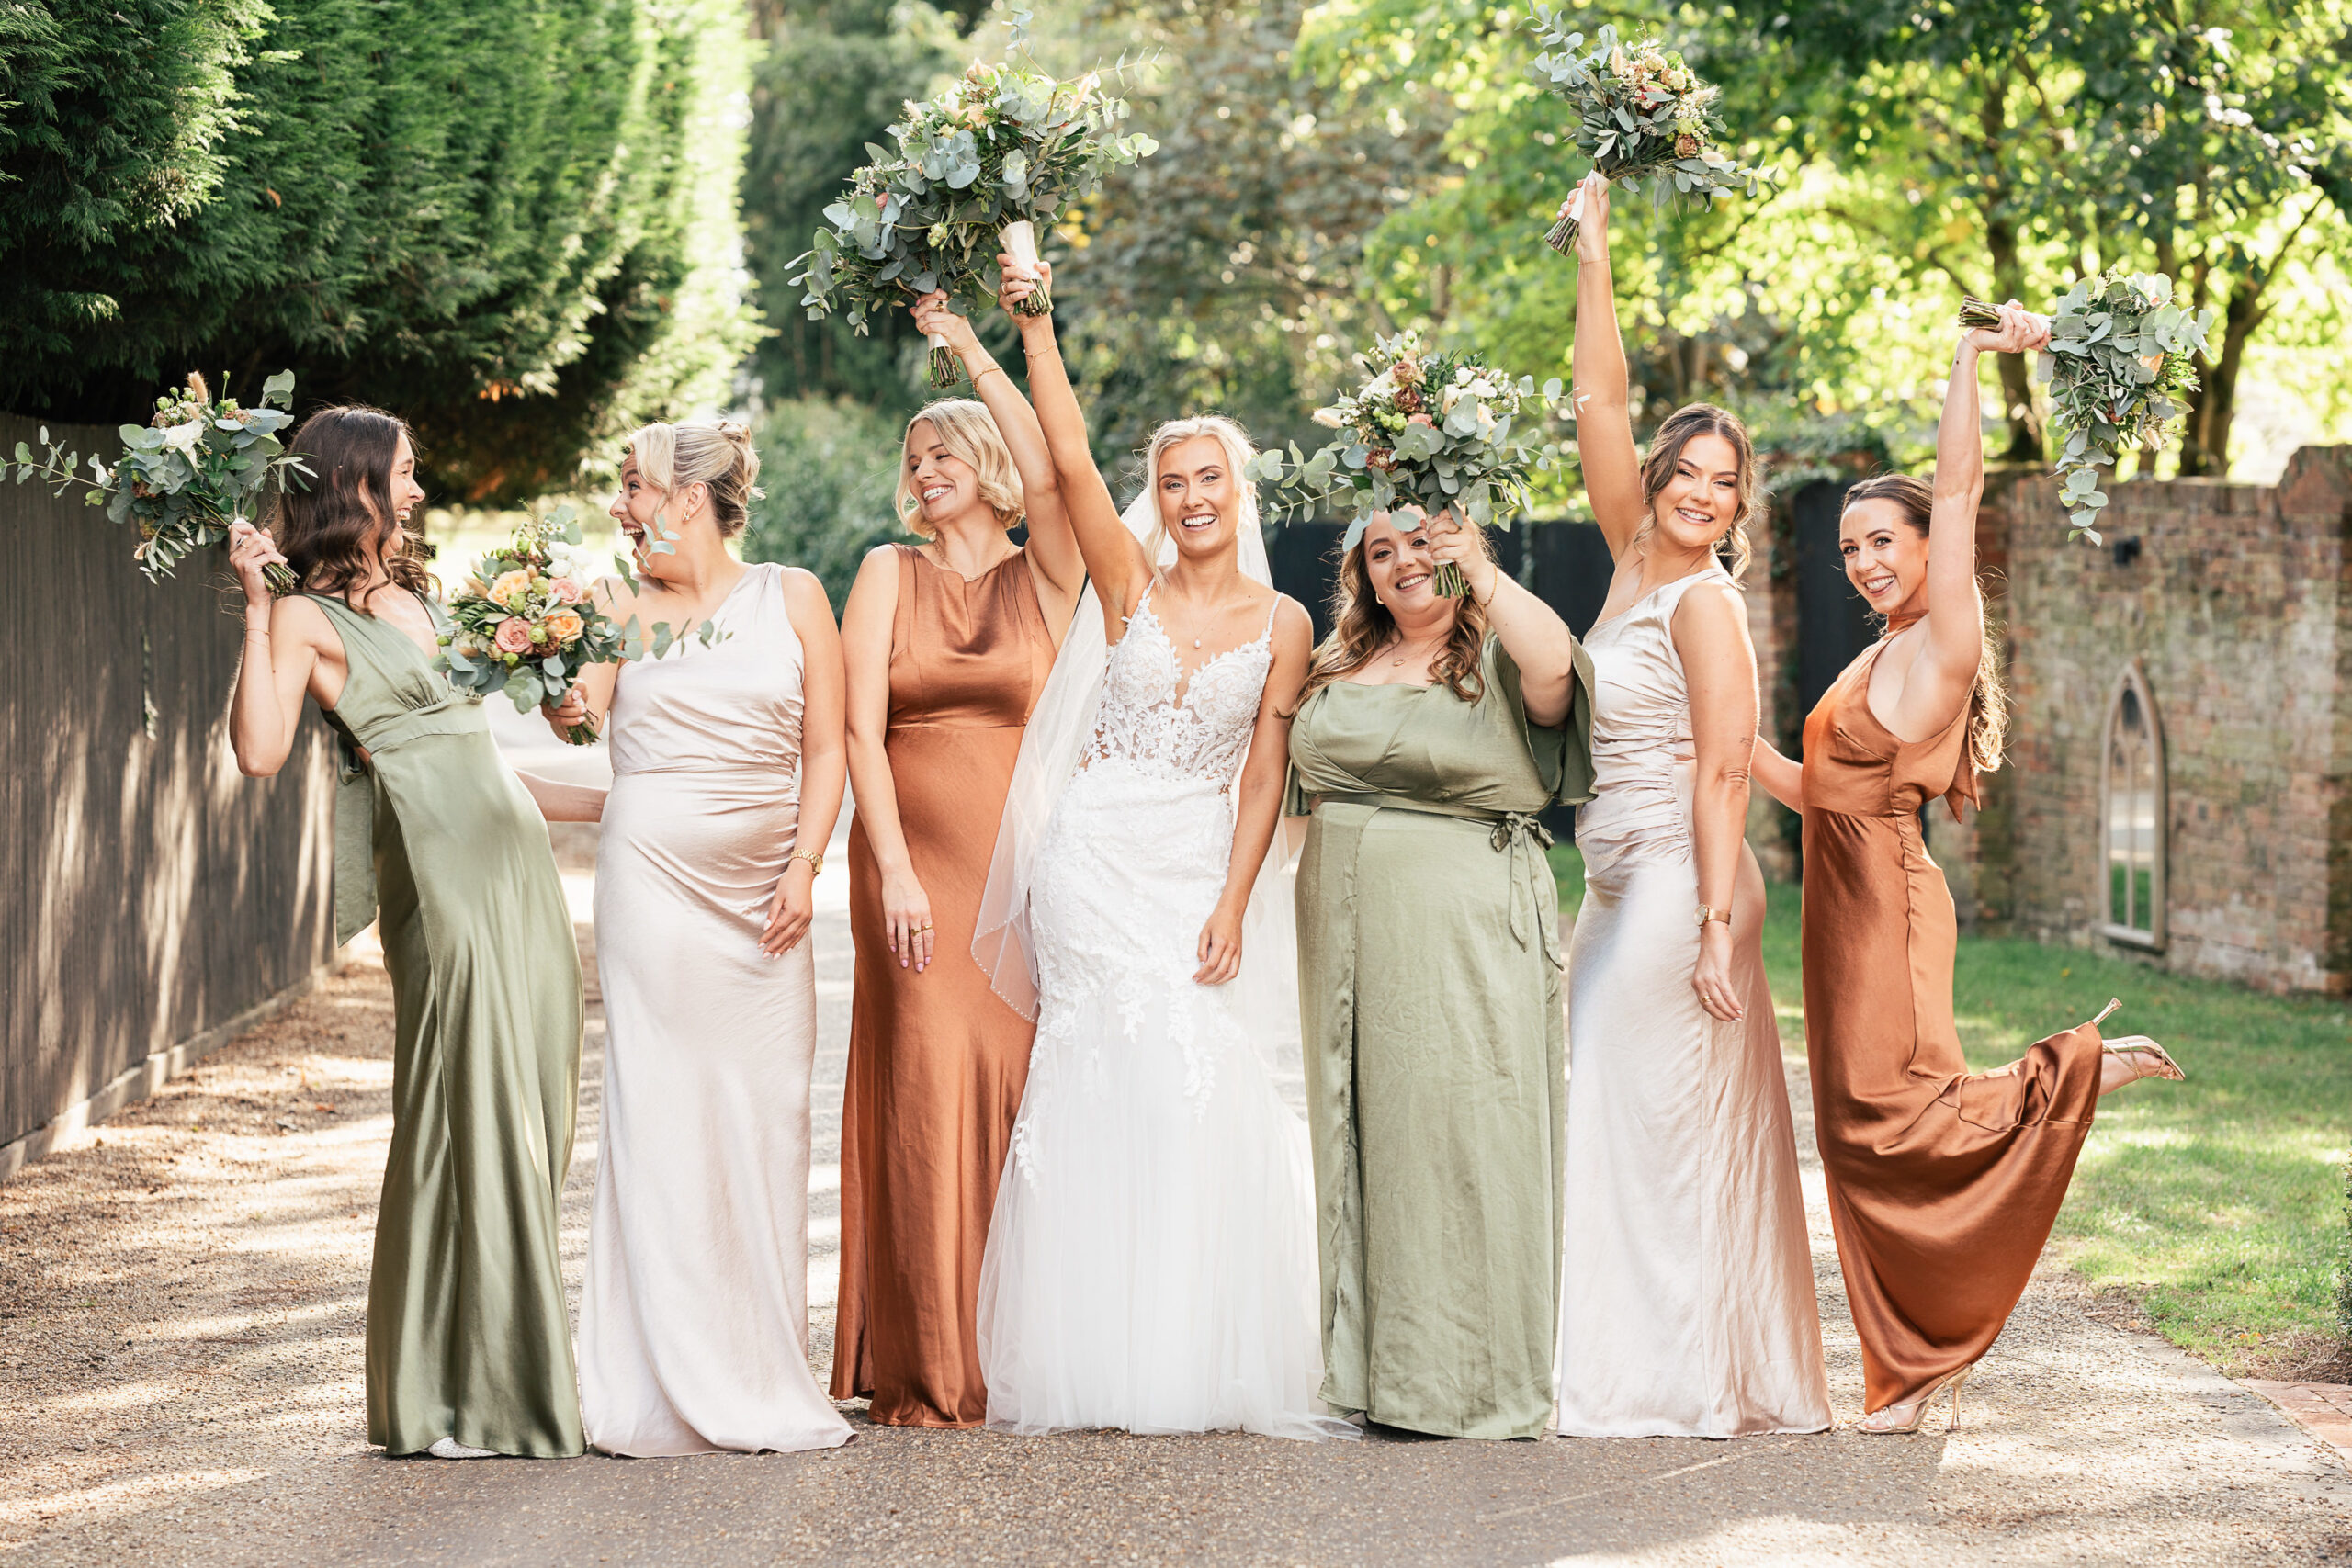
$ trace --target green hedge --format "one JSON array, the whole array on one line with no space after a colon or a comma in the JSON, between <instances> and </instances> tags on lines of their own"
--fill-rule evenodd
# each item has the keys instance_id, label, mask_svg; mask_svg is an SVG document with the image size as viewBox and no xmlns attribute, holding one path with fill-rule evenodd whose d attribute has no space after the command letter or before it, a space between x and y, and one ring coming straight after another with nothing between
<instances>
[{"instance_id":1,"label":"green hedge","mask_svg":"<svg viewBox=\"0 0 2352 1568\"><path fill-rule=\"evenodd\" d=\"M290 365L304 400L367 398L410 417L429 446L435 482L472 502L510 500L571 479L583 455L637 419L714 406L754 335L735 211L750 54L742 0L0 0L0 408L60 419L115 420L141 413L157 384L192 367L228 371L237 390Z\"/></svg>"},{"instance_id":2,"label":"green hedge","mask_svg":"<svg viewBox=\"0 0 2352 1568\"><path fill-rule=\"evenodd\" d=\"M807 569L822 580L837 614L842 609L865 554L878 543L914 540L897 522L892 507L904 422L893 413L877 412L853 400L809 397L769 404L754 430L765 496L753 503L742 543L745 559L780 562Z\"/></svg>"}]
</instances>

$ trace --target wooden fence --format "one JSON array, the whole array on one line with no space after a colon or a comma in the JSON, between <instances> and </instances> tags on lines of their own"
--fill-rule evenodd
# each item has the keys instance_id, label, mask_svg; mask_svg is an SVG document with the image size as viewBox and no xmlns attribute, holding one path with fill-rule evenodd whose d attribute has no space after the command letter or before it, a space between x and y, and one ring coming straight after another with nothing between
<instances>
[{"instance_id":1,"label":"wooden fence","mask_svg":"<svg viewBox=\"0 0 2352 1568\"><path fill-rule=\"evenodd\" d=\"M310 718L285 770L270 781L243 779L228 747L227 712L243 637L236 602L215 556L185 563L178 580L151 586L130 560L133 536L71 491L61 501L32 483L0 488L0 599L15 658L0 690L0 1180L47 1151L54 1140L142 1095L309 983L332 954L332 767L322 725ZM84 451L118 449L112 431L53 429ZM34 423L0 414L0 454L35 437Z\"/></svg>"}]
</instances>

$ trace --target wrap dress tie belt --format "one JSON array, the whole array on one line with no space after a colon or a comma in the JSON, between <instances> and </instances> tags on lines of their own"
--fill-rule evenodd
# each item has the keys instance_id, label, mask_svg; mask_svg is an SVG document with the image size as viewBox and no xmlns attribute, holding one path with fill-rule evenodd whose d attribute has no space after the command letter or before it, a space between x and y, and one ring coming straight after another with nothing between
<instances>
[{"instance_id":1,"label":"wrap dress tie belt","mask_svg":"<svg viewBox=\"0 0 2352 1568\"><path fill-rule=\"evenodd\" d=\"M1544 899L1544 856L1555 840L1537 817L1521 812L1495 811L1392 794L1333 792L1316 795L1316 805L1339 804L1378 809L1407 810L1490 825L1490 848L1511 858L1509 869L1511 886L1509 927L1521 950L1529 948L1532 930L1539 929Z\"/></svg>"}]
</instances>

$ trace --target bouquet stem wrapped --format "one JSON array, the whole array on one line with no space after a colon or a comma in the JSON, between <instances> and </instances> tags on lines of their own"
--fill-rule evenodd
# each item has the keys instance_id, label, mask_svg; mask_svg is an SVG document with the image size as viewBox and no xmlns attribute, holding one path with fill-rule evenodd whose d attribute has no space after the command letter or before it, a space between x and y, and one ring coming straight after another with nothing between
<instances>
[{"instance_id":1,"label":"bouquet stem wrapped","mask_svg":"<svg viewBox=\"0 0 2352 1568\"><path fill-rule=\"evenodd\" d=\"M1359 359L1369 374L1365 383L1314 414L1315 422L1341 434L1310 457L1292 445L1287 466L1282 453L1270 448L1254 459L1244 478L1277 482L1280 491L1269 508L1277 515L1312 516L1340 498L1355 509L1347 546L1351 548L1374 513L1412 505L1433 516L1451 510L1481 526L1525 507L1530 472L1549 463L1516 428L1522 412L1558 399L1562 384L1555 378L1538 390L1532 378L1514 378L1490 367L1475 353L1432 352L1414 333L1378 339L1373 353ZM1432 586L1439 594L1459 598L1469 591L1459 568L1441 562Z\"/></svg>"},{"instance_id":2,"label":"bouquet stem wrapped","mask_svg":"<svg viewBox=\"0 0 2352 1568\"><path fill-rule=\"evenodd\" d=\"M109 521L134 523L141 538L132 555L151 582L174 575L175 565L198 549L227 544L232 523L255 520L257 500L272 478L310 475L300 458L285 453L277 433L291 422L292 373L281 372L265 381L259 406L248 410L232 398L214 399L198 373L160 397L149 425L119 427L124 452L111 469L95 454L87 457L88 481L78 478L85 458L51 441L45 427L38 433L43 452L19 442L14 456L17 483L37 478L59 495L76 483L87 481L86 503L106 505ZM282 597L299 587L289 569L275 562L265 572L273 592Z\"/></svg>"},{"instance_id":3,"label":"bouquet stem wrapped","mask_svg":"<svg viewBox=\"0 0 2352 1568\"><path fill-rule=\"evenodd\" d=\"M1600 27L1589 51L1583 33L1566 29L1565 16L1537 1L1532 21L1537 41L1546 48L1531 67L1546 88L1577 112L1569 136L1608 180L1637 187L1647 179L1661 199L1689 197L1709 205L1719 195L1739 190L1755 196L1770 171L1735 163L1714 149L1711 140L1722 128L1714 106L1720 90L1701 81L1680 56L1651 39L1623 45L1613 26ZM1574 211L1562 215L1544 236L1561 255L1572 254L1581 221Z\"/></svg>"},{"instance_id":4,"label":"bouquet stem wrapped","mask_svg":"<svg viewBox=\"0 0 2352 1568\"><path fill-rule=\"evenodd\" d=\"M2115 271L2080 281L2059 300L2051 320L2051 341L2039 364L2039 378L2051 385L2054 427L2064 437L2054 467L2061 482L2061 502L2069 511L2070 536L2101 542L2095 523L2109 499L2098 487L2100 468L2111 468L2124 450L2162 441L2171 422L2185 411L2182 396L2199 385L2192 356L2204 352L2215 310L2194 310L2174 302L2171 281L2161 275ZM1958 318L1964 328L1996 327L1999 310L1983 300L1964 298Z\"/></svg>"}]
</instances>

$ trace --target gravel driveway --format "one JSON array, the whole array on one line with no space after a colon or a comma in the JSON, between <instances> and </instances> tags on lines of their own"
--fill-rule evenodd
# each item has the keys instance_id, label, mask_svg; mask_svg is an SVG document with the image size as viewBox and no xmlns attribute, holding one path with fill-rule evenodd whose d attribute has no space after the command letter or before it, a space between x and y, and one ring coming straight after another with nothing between
<instances>
[{"instance_id":1,"label":"gravel driveway","mask_svg":"<svg viewBox=\"0 0 2352 1568\"><path fill-rule=\"evenodd\" d=\"M2352 1560L2352 1476L2268 1404L2156 1339L2098 1322L2078 1280L2045 1269L1970 1387L1961 1431L1929 1436L1473 1444L1378 1432L1363 1443L1309 1447L1252 1438L1012 1437L875 1428L852 1408L857 1439L827 1454L563 1462L384 1461L366 1447L359 1360L366 1266L389 1119L390 1002L380 966L361 953L319 988L197 1069L0 1188L0 1553L45 1563L511 1563L828 1562L1369 1563L1721 1562L2273 1562ZM820 1047L810 1280L820 1377L829 1364L838 1229L838 1130L850 979L844 873L836 862L820 881ZM1833 1386L1841 1424L1859 1416L1860 1371L1814 1166L1802 1062L1791 1062ZM596 1149L601 1012L592 1015L579 1152L566 1192L565 1265L577 1290ZM588 877L572 873L575 911L585 920Z\"/></svg>"}]
</instances>

